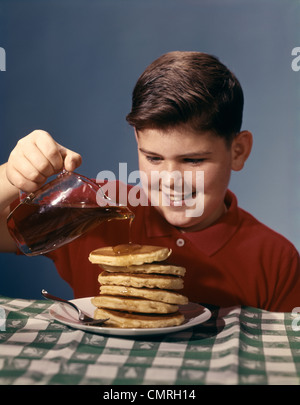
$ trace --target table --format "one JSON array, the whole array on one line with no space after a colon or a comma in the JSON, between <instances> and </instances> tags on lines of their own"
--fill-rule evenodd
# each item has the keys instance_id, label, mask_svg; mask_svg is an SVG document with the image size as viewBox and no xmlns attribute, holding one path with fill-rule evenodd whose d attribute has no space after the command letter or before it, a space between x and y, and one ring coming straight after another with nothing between
<instances>
[{"instance_id":1,"label":"table","mask_svg":"<svg viewBox=\"0 0 300 405\"><path fill-rule=\"evenodd\" d=\"M297 315L292 313L273 313L248 307L233 307L216 309L210 319L201 325L178 333L160 336L128 338L98 335L71 328L51 319L48 310L52 302L44 300L32 300L14 299L0 296L0 385L9 385L156 385L230 385L299 385L300 377L300 334Z\"/></svg>"}]
</instances>

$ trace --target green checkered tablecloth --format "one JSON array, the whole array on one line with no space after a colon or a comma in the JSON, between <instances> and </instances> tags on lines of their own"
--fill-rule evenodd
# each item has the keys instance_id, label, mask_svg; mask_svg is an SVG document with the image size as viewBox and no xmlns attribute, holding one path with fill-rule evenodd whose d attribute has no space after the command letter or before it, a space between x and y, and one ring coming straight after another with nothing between
<instances>
[{"instance_id":1,"label":"green checkered tablecloth","mask_svg":"<svg viewBox=\"0 0 300 405\"><path fill-rule=\"evenodd\" d=\"M70 328L51 319L48 312L51 302L47 301L14 299L0 297L0 385L52 385L56 384L69 385L85 385L89 384L108 385L200 385L218 384L223 385L300 384L300 334L297 315L290 313L273 313L247 307L235 307L216 310L211 319L196 327L178 333L160 336L128 338L98 335Z\"/></svg>"}]
</instances>

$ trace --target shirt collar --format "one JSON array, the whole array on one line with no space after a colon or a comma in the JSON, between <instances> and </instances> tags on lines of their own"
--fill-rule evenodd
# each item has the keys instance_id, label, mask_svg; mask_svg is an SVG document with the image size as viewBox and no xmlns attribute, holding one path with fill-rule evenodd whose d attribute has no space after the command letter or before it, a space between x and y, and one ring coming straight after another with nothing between
<instances>
[{"instance_id":1,"label":"shirt collar","mask_svg":"<svg viewBox=\"0 0 300 405\"><path fill-rule=\"evenodd\" d=\"M231 238L238 228L239 222L239 211L236 196L229 190L228 190L225 197L225 203L227 207L227 212L222 215L219 220L212 225L200 231L194 232L188 232L182 233L167 222L154 207L149 206L145 218L146 226L147 237L158 237L169 236L178 237L180 234L182 238L186 238L202 252L207 255L211 256L224 246L227 241Z\"/></svg>"}]
</instances>

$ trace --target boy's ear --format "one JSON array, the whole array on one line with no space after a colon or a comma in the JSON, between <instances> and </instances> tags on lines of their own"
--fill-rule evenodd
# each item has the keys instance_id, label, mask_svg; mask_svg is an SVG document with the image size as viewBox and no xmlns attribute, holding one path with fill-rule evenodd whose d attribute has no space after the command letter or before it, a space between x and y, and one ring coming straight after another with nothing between
<instances>
[{"instance_id":1,"label":"boy's ear","mask_svg":"<svg viewBox=\"0 0 300 405\"><path fill-rule=\"evenodd\" d=\"M253 141L252 133L248 131L243 131L239 133L238 133L234 139L231 146L232 158L232 170L237 171L241 170L244 166L244 164L251 152Z\"/></svg>"},{"instance_id":2,"label":"boy's ear","mask_svg":"<svg viewBox=\"0 0 300 405\"><path fill-rule=\"evenodd\" d=\"M136 141L138 142L138 134L136 129L134 126L134 132Z\"/></svg>"}]
</instances>

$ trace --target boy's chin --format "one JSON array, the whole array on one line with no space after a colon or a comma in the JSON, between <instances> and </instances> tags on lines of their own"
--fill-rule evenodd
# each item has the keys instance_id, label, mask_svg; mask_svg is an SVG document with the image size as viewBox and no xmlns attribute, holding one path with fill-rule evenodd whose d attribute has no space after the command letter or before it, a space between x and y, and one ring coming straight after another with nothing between
<instances>
[{"instance_id":1,"label":"boy's chin","mask_svg":"<svg viewBox=\"0 0 300 405\"><path fill-rule=\"evenodd\" d=\"M200 222L202 221L198 218L192 217L188 217L186 214L186 209L178 210L172 210L160 209L161 214L169 224L175 227L182 229L182 231L189 231L189 230L194 228L201 227Z\"/></svg>"}]
</instances>

